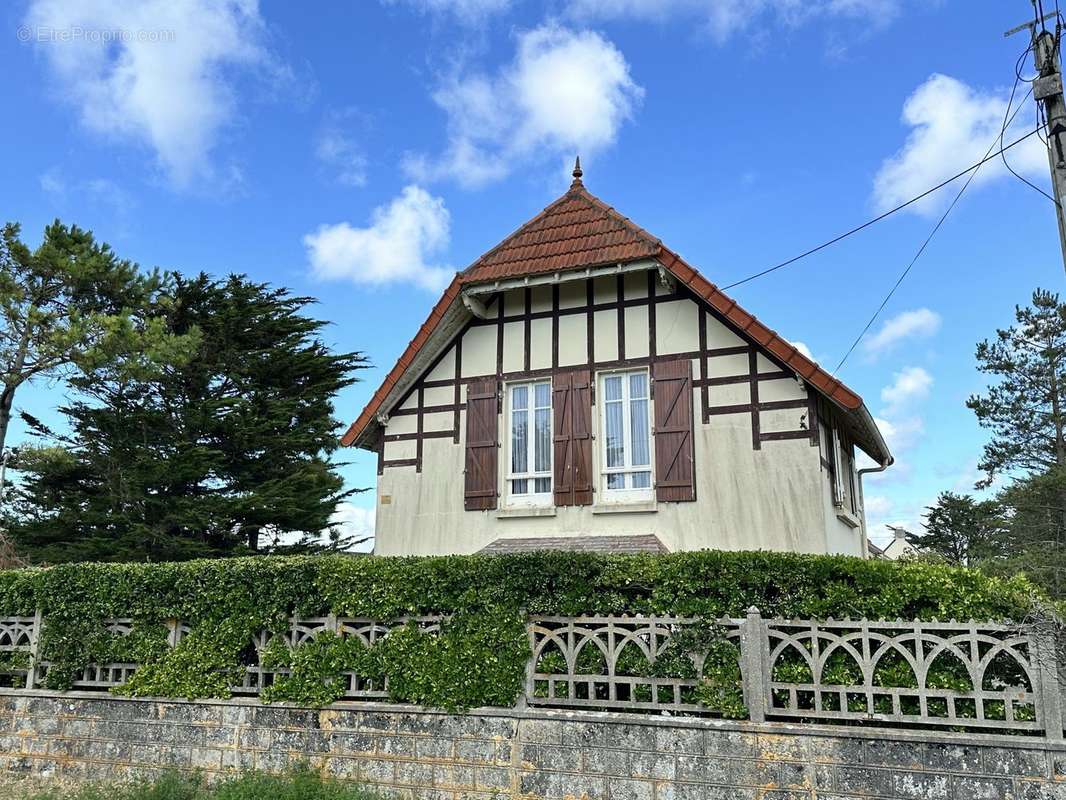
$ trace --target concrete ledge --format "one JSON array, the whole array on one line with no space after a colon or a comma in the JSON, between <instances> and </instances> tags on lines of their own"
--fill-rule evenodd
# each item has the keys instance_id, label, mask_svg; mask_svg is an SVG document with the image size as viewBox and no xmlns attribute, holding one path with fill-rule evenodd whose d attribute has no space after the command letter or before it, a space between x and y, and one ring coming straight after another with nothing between
<instances>
[{"instance_id":1,"label":"concrete ledge","mask_svg":"<svg viewBox=\"0 0 1066 800\"><path fill-rule=\"evenodd\" d=\"M1035 747L1039 749L1056 750L1066 748L1066 739L1053 739L1036 736L969 733L935 730L797 723L782 721L755 723L745 720L731 720L714 717L692 717L646 714L574 710L570 709L478 707L453 716L466 717L488 717L518 720L530 719L569 722L677 728L687 728L757 734L805 736L834 736L879 741L883 740L960 744L990 747ZM0 687L0 698L38 697L56 700L92 700L104 702L263 708L315 712L334 710L441 716L449 713L440 709L408 704L367 701L339 701L323 708L304 704L285 702L265 703L245 697L195 699L158 697L129 698L104 692L79 691L19 690ZM4 714L4 700L0 699L0 714Z\"/></svg>"},{"instance_id":2,"label":"concrete ledge","mask_svg":"<svg viewBox=\"0 0 1066 800\"><path fill-rule=\"evenodd\" d=\"M325 773L412 800L510 799L515 800L701 800L712 797L745 800L844 800L851 798L961 800L1063 800L1066 796L1066 742L1024 737L737 721L581 711L481 708L462 715L390 703L340 703L321 709L293 704L266 705L250 699L203 700L131 699L96 693L0 690L0 772L32 781L59 780L67 783L152 777L166 769L197 770L213 780L243 769L279 771L304 762Z\"/></svg>"},{"instance_id":3,"label":"concrete ledge","mask_svg":"<svg viewBox=\"0 0 1066 800\"><path fill-rule=\"evenodd\" d=\"M552 517L556 516L556 509L554 506L546 507L520 507L516 506L514 507L505 507L498 509L495 513L497 519L520 519L540 517Z\"/></svg>"}]
</instances>

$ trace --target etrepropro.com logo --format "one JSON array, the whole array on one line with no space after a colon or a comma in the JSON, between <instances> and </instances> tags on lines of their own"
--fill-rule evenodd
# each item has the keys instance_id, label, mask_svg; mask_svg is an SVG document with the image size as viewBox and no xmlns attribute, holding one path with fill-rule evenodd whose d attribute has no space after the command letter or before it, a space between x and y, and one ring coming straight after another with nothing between
<instances>
[{"instance_id":1,"label":"etrepropro.com logo","mask_svg":"<svg viewBox=\"0 0 1066 800\"><path fill-rule=\"evenodd\" d=\"M174 30L161 29L87 28L77 26L65 27L33 26L23 25L18 28L16 34L18 40L22 42L82 42L107 44L118 43L172 43L176 38Z\"/></svg>"}]
</instances>

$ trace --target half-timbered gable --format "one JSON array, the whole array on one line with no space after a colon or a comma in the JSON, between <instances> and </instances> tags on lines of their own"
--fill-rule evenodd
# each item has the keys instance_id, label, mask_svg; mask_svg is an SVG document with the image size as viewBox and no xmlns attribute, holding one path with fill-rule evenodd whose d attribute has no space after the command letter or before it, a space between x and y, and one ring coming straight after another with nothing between
<instances>
[{"instance_id":1,"label":"half-timbered gable","mask_svg":"<svg viewBox=\"0 0 1066 800\"><path fill-rule=\"evenodd\" d=\"M377 553L388 554L504 552L537 546L629 550L756 549L864 554L866 539L855 447L885 466L892 459L861 398L732 301L675 254L584 190L578 169L569 192L456 277L343 441L378 453Z\"/></svg>"}]
</instances>

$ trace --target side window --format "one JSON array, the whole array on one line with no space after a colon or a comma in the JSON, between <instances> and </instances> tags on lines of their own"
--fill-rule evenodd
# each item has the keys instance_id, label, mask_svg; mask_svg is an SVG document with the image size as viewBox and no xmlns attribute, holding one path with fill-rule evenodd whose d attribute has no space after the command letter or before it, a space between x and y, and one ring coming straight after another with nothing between
<instances>
[{"instance_id":1,"label":"side window","mask_svg":"<svg viewBox=\"0 0 1066 800\"><path fill-rule=\"evenodd\" d=\"M858 514L858 505L853 446L849 439L838 428L819 418L819 435L821 454L830 484L832 500L835 506L848 509L853 514Z\"/></svg>"},{"instance_id":2,"label":"side window","mask_svg":"<svg viewBox=\"0 0 1066 800\"><path fill-rule=\"evenodd\" d=\"M819 416L819 436L820 454L830 487L832 502L837 505L840 501L838 493L840 487L837 480L837 458L836 435L831 425L824 419Z\"/></svg>"},{"instance_id":3,"label":"side window","mask_svg":"<svg viewBox=\"0 0 1066 800\"><path fill-rule=\"evenodd\" d=\"M550 505L552 501L552 392L550 380L529 383L509 384L508 389L508 424L507 439L509 448L508 471L506 481L508 502L518 505Z\"/></svg>"},{"instance_id":4,"label":"side window","mask_svg":"<svg viewBox=\"0 0 1066 800\"><path fill-rule=\"evenodd\" d=\"M626 372L607 373L600 376L601 440L603 444L601 455L602 484L606 499L650 499L652 495L651 434L649 399L649 377L646 370Z\"/></svg>"},{"instance_id":5,"label":"side window","mask_svg":"<svg viewBox=\"0 0 1066 800\"><path fill-rule=\"evenodd\" d=\"M842 438L842 457L840 463L843 471L842 480L846 496L846 507L854 514L858 514L858 505L855 476L854 457L853 445L849 439Z\"/></svg>"}]
</instances>

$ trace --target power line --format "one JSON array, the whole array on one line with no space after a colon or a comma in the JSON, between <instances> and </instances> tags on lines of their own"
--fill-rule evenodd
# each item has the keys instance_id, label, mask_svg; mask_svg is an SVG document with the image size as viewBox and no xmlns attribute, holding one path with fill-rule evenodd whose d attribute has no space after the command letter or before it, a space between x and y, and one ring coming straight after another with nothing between
<instances>
[{"instance_id":1,"label":"power line","mask_svg":"<svg viewBox=\"0 0 1066 800\"><path fill-rule=\"evenodd\" d=\"M871 226L921 200L961 177L975 171L986 162L994 159L1037 133L1033 130L1008 144L992 155L991 151L980 161L907 201L821 244L787 260L723 287L723 291L731 289L786 267L835 244Z\"/></svg>"},{"instance_id":2,"label":"power line","mask_svg":"<svg viewBox=\"0 0 1066 800\"><path fill-rule=\"evenodd\" d=\"M849 348L832 372L837 373L872 326L896 291L912 269L974 179L980 166L990 159L990 155L995 147L997 140L1002 144L1003 131L1013 122L1032 90L1023 99L1014 114L1010 116L1010 109L1017 86L1017 80L1004 116L1000 133L987 150L984 158L969 170L970 174L911 260ZM1025 136L1015 141L1013 145L1035 134L1040 128L1036 128ZM1007 148L1002 147L997 154L1001 156Z\"/></svg>"},{"instance_id":3,"label":"power line","mask_svg":"<svg viewBox=\"0 0 1066 800\"><path fill-rule=\"evenodd\" d=\"M1004 165L1011 174L1020 181L1050 201L1058 207L1058 201L1053 197L1020 174L1010 165L1002 149L1005 134L1008 127L1018 112L1010 117L1010 113L1019 83L1024 80L1019 71L1020 66L1024 59L1032 50L1032 44L1030 44L1019 58L1015 68L1016 80L1012 88L1003 120L999 137L1000 151L1000 156ZM1019 109L1034 92L1032 86L1019 104ZM1041 127L1038 102L1038 110L1037 129Z\"/></svg>"},{"instance_id":4,"label":"power line","mask_svg":"<svg viewBox=\"0 0 1066 800\"><path fill-rule=\"evenodd\" d=\"M1019 104L1024 105L1025 101L1033 95L1033 82L1039 77L1039 73L1032 78L1022 77L1021 68L1027 56L1033 52L1033 42L1030 43L1017 59L1015 67L1016 80L1012 88L1003 120L999 137L1000 155L1004 165L1013 176L1058 206L1056 199L1021 175L1010 165L1003 150L1004 139L1008 127L1018 112L1013 115L1010 114L1019 84L1023 81L1030 84L1030 88ZM1037 120L1038 136L1046 148L1048 144L1044 137L1040 135L1039 130L1045 127L1042 117L1042 109L1040 103L1037 103Z\"/></svg>"}]
</instances>

